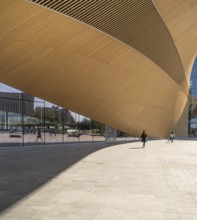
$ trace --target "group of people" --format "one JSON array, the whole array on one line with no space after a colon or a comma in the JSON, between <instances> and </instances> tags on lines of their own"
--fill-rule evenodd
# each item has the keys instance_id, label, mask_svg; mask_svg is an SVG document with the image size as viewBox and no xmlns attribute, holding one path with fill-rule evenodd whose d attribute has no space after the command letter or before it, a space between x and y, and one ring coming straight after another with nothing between
<instances>
[{"instance_id":1,"label":"group of people","mask_svg":"<svg viewBox=\"0 0 197 220\"><path fill-rule=\"evenodd\" d=\"M144 131L146 130L144 130L141 135L141 141L143 144L142 148L145 148L145 144L147 141L147 137L148 139L147 133ZM175 136L174 132L171 132L170 137L171 142L173 143L173 141L175 137Z\"/></svg>"}]
</instances>

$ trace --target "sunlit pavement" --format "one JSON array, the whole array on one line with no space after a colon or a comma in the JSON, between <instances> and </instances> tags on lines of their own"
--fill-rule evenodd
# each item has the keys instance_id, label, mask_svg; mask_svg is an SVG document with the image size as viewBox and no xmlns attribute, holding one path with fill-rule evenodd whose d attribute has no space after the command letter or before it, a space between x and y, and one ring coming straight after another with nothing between
<instances>
[{"instance_id":1,"label":"sunlit pavement","mask_svg":"<svg viewBox=\"0 0 197 220\"><path fill-rule=\"evenodd\" d=\"M176 140L172 143L166 140L149 141L144 149L141 148L142 143L137 142L108 146L103 143L97 144L87 144L41 147L0 148L1 161L0 172L1 177L0 182L0 202L1 212L0 219L13 220L25 219L46 220L156 220L197 220L197 140L186 141ZM13 199L14 195L17 199ZM16 185L17 190L14 189Z\"/></svg>"}]
</instances>

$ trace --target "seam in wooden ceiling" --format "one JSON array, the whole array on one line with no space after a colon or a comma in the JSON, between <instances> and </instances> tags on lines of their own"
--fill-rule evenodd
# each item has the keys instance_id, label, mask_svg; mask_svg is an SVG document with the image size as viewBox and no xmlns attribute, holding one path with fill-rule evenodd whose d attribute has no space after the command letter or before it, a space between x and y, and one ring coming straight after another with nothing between
<instances>
[{"instance_id":1,"label":"seam in wooden ceiling","mask_svg":"<svg viewBox=\"0 0 197 220\"><path fill-rule=\"evenodd\" d=\"M187 83L185 77L183 68L177 51L171 36L153 3L151 0L75 0L27 0L69 16L98 29L134 48L149 58L167 72L178 84L187 89Z\"/></svg>"}]
</instances>

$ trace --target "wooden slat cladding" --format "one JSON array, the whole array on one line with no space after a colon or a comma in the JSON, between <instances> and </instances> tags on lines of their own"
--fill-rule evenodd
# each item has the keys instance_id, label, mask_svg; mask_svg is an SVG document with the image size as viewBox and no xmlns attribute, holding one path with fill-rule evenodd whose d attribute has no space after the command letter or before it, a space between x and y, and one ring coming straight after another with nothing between
<instances>
[{"instance_id":1,"label":"wooden slat cladding","mask_svg":"<svg viewBox=\"0 0 197 220\"><path fill-rule=\"evenodd\" d=\"M72 17L98 29L108 34L134 48L146 56L167 72L184 90L187 90L188 88L181 62L177 51L173 41L168 31L157 10L151 0L75 0L28 0L30 1L59 12Z\"/></svg>"},{"instance_id":2,"label":"wooden slat cladding","mask_svg":"<svg viewBox=\"0 0 197 220\"><path fill-rule=\"evenodd\" d=\"M1 82L48 101L108 125L136 136L140 135L145 129L150 137L167 137L172 130L178 135L186 135L188 117L187 94L188 90L181 71L178 72L180 65L178 59L177 49L184 67L184 71L190 73L190 67L196 54L197 36L196 24L197 18L196 10L197 4L196 0L164 0L154 0L153 11L146 15L149 5L145 8L147 1L137 10L134 3L134 12L128 13L124 20L120 20L126 15L126 3L131 4L132 0L124 1L68 1L70 10L74 13L78 13L75 9L77 4L79 12L84 6L86 10L80 12L80 16L86 16L90 20L94 20L98 13L102 17L94 21L99 24L105 17L105 27L112 30L114 24L118 35L125 33L128 39L136 34L136 38L132 38L134 43L141 49L143 48L146 53L138 52L136 47L128 46L116 38L78 20L49 9L42 5L25 0L8 0L0 2L0 76ZM55 8L61 7L62 11L66 9L65 1L42 1L40 3L50 4ZM107 22L119 3L124 5L116 11L117 18L115 23ZM143 23L143 20L137 21L142 16L147 16L150 20ZM91 13L88 9L90 3L95 15L90 17ZM117 31L124 26L129 28L122 33ZM161 63L172 72L165 71L161 67ZM147 54L155 58L155 62L147 58ZM105 7L102 16L100 10L105 2ZM162 16L163 22L158 15L155 6ZM106 13L105 9L110 12L110 16ZM139 27L133 24L140 22ZM131 21L131 16L137 16ZM135 42L142 42L141 45Z\"/></svg>"}]
</instances>

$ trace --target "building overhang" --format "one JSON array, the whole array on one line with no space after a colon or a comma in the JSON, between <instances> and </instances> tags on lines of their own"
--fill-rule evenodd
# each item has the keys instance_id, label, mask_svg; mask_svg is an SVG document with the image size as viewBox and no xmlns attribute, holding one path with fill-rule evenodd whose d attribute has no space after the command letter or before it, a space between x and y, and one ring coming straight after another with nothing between
<instances>
[{"instance_id":1,"label":"building overhang","mask_svg":"<svg viewBox=\"0 0 197 220\"><path fill-rule=\"evenodd\" d=\"M136 1L79 1L60 1L54 0L50 1L38 0L33 1L23 0L8 0L0 4L0 43L0 76L1 82L74 111L128 133L138 135L145 129L149 135L155 137L162 137L168 135L177 125L181 125L177 131L181 136L187 131L187 105L189 81L192 63L196 55L197 35L197 2L193 0L182 0L176 1L172 0Z\"/></svg>"}]
</instances>

